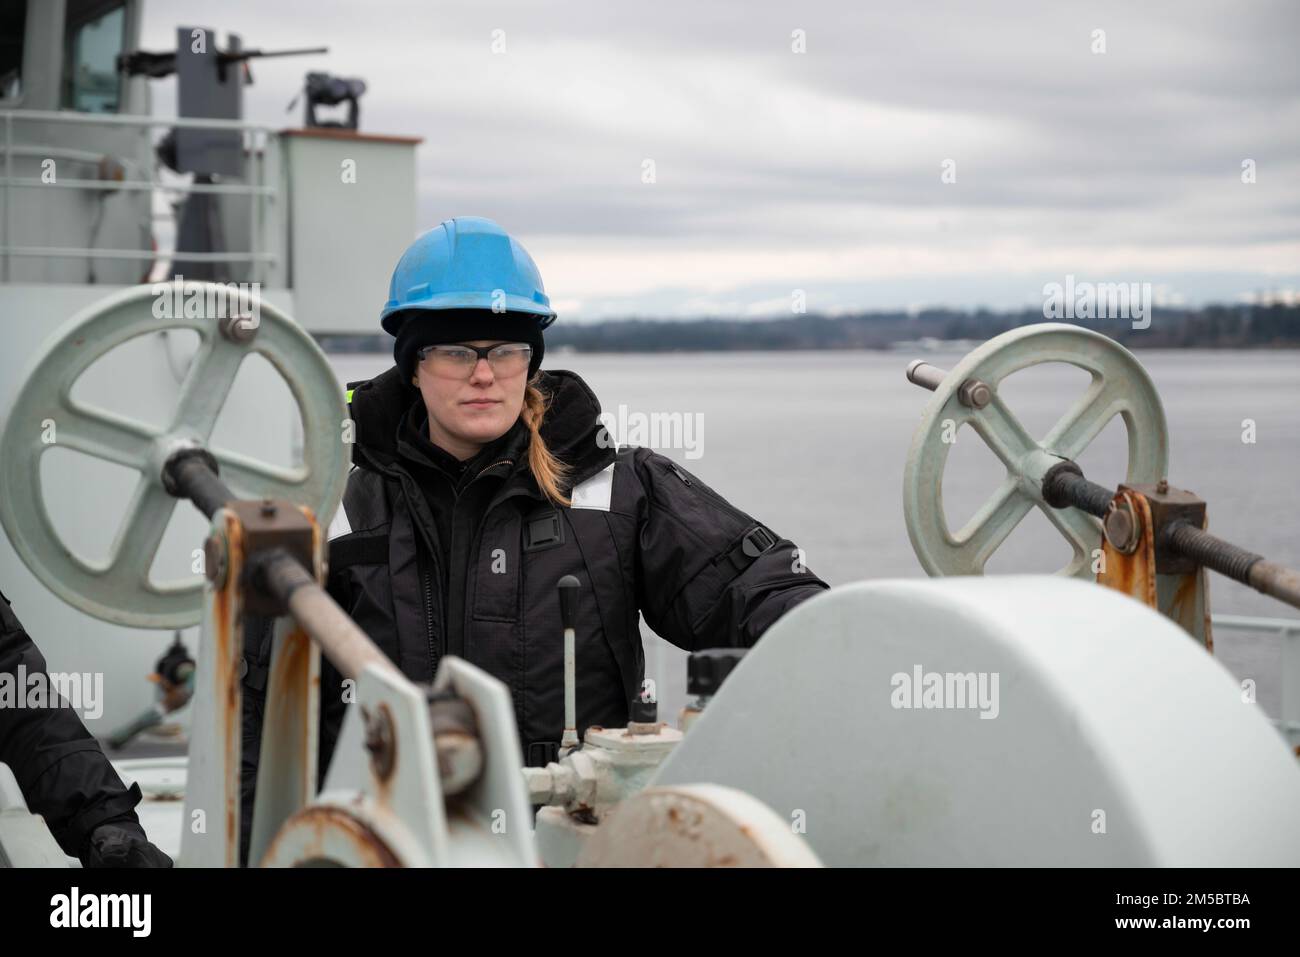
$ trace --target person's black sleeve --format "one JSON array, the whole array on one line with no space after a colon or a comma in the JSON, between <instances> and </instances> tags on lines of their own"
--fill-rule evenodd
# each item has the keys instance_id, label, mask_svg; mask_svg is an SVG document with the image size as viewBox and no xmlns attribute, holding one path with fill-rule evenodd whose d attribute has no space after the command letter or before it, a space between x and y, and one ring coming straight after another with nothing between
<instances>
[{"instance_id":1,"label":"person's black sleeve","mask_svg":"<svg viewBox=\"0 0 1300 957\"><path fill-rule=\"evenodd\" d=\"M62 850L88 866L171 866L170 858L148 842L134 810L142 796L137 784L127 788L75 711L60 699L59 706L35 708L0 706L0 760L10 766L31 812L42 816ZM7 600L0 593L0 672L17 677L21 665L28 676L47 671L46 661L17 618Z\"/></svg>"},{"instance_id":2,"label":"person's black sleeve","mask_svg":"<svg viewBox=\"0 0 1300 957\"><path fill-rule=\"evenodd\" d=\"M830 588L807 567L801 550L725 500L691 473L659 453L638 448L631 458L638 478L647 494L638 537L638 600L647 624L659 635L686 651L718 647L749 647L790 608Z\"/></svg>"}]
</instances>

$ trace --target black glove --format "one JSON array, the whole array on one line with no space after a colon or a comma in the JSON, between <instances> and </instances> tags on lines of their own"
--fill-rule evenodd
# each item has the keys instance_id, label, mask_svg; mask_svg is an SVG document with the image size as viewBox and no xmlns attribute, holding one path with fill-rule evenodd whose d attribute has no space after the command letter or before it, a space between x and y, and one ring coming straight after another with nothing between
<instances>
[{"instance_id":1,"label":"black glove","mask_svg":"<svg viewBox=\"0 0 1300 957\"><path fill-rule=\"evenodd\" d=\"M83 866L89 868L126 867L174 867L171 858L147 840L145 833L139 825L131 822L104 822L96 827L90 835L88 849L82 859Z\"/></svg>"}]
</instances>

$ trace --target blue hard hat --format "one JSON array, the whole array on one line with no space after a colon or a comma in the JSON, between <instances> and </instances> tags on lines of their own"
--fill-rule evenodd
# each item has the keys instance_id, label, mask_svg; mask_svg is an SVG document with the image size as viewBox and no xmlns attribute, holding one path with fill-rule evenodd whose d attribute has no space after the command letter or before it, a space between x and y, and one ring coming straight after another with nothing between
<instances>
[{"instance_id":1,"label":"blue hard hat","mask_svg":"<svg viewBox=\"0 0 1300 957\"><path fill-rule=\"evenodd\" d=\"M539 330L548 327L556 318L535 263L524 247L493 221L478 217L456 217L419 236L404 252L393 272L388 299L381 312L381 324L385 331L396 336L408 310L452 310L477 309L537 315Z\"/></svg>"}]
</instances>

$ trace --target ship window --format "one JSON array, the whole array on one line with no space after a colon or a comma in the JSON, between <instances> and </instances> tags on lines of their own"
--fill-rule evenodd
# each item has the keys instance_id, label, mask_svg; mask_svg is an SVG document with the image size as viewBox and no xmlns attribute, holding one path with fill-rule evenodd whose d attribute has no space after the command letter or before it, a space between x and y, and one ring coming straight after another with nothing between
<instances>
[{"instance_id":1,"label":"ship window","mask_svg":"<svg viewBox=\"0 0 1300 957\"><path fill-rule=\"evenodd\" d=\"M16 99L21 93L21 77L27 0L1 0L0 5L0 99Z\"/></svg>"},{"instance_id":2,"label":"ship window","mask_svg":"<svg viewBox=\"0 0 1300 957\"><path fill-rule=\"evenodd\" d=\"M120 80L115 59L122 52L125 22L125 7L119 0L69 0L66 15L62 104L64 108L87 112L105 113L116 112L119 104Z\"/></svg>"}]
</instances>

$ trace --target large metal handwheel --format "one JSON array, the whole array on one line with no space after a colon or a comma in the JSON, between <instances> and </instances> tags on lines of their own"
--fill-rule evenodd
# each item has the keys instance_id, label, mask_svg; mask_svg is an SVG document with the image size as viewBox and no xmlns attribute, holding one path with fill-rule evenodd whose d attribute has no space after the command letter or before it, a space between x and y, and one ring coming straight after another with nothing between
<instances>
[{"instance_id":1,"label":"large metal handwheel","mask_svg":"<svg viewBox=\"0 0 1300 957\"><path fill-rule=\"evenodd\" d=\"M162 487L163 464L176 450L206 446L244 357L256 353L268 360L286 382L303 419L303 465L288 469L235 453L213 450L223 480L239 495L290 499L328 520L341 499L350 457L340 429L347 414L340 387L325 355L304 330L268 302L256 302L258 319L219 323L217 319L155 318L153 288L143 285L110 296L72 317L30 365L0 433L0 519L18 555L41 582L69 604L99 618L122 625L170 629L197 624L201 615L202 579L152 583L149 572L177 500ZM193 330L201 340L184 382L169 426L160 429L72 399L73 384L96 360L134 337L170 329ZM53 447L66 448L136 470L141 475L105 563L91 563L67 548L54 529L42 489L40 455ZM184 283L184 297L202 294L209 284ZM54 422L55 443L44 441L42 422Z\"/></svg>"},{"instance_id":2,"label":"large metal handwheel","mask_svg":"<svg viewBox=\"0 0 1300 957\"><path fill-rule=\"evenodd\" d=\"M1120 415L1127 431L1128 458L1126 482L1153 483L1167 476L1168 436L1162 404L1148 373L1131 353L1106 336L1069 324L1045 323L1019 328L995 337L966 356L940 383L914 434L904 474L904 514L909 537L922 566L931 576L983 574L985 563L1031 509L1037 506L1071 545L1074 557L1057 573L1090 579L1093 553L1102 544L1100 522L1076 508L1055 509L1042 497L1042 480L1048 469L1064 460L1076 460L1113 417ZM1084 394L1038 443L998 395L998 385L1013 372L1046 362L1064 362L1086 370L1093 378ZM969 424L1006 467L1006 477L993 495L955 535L947 526L942 499L943 475L952 439L963 424ZM986 405L977 408L961 387L975 379L992 390Z\"/></svg>"}]
</instances>

